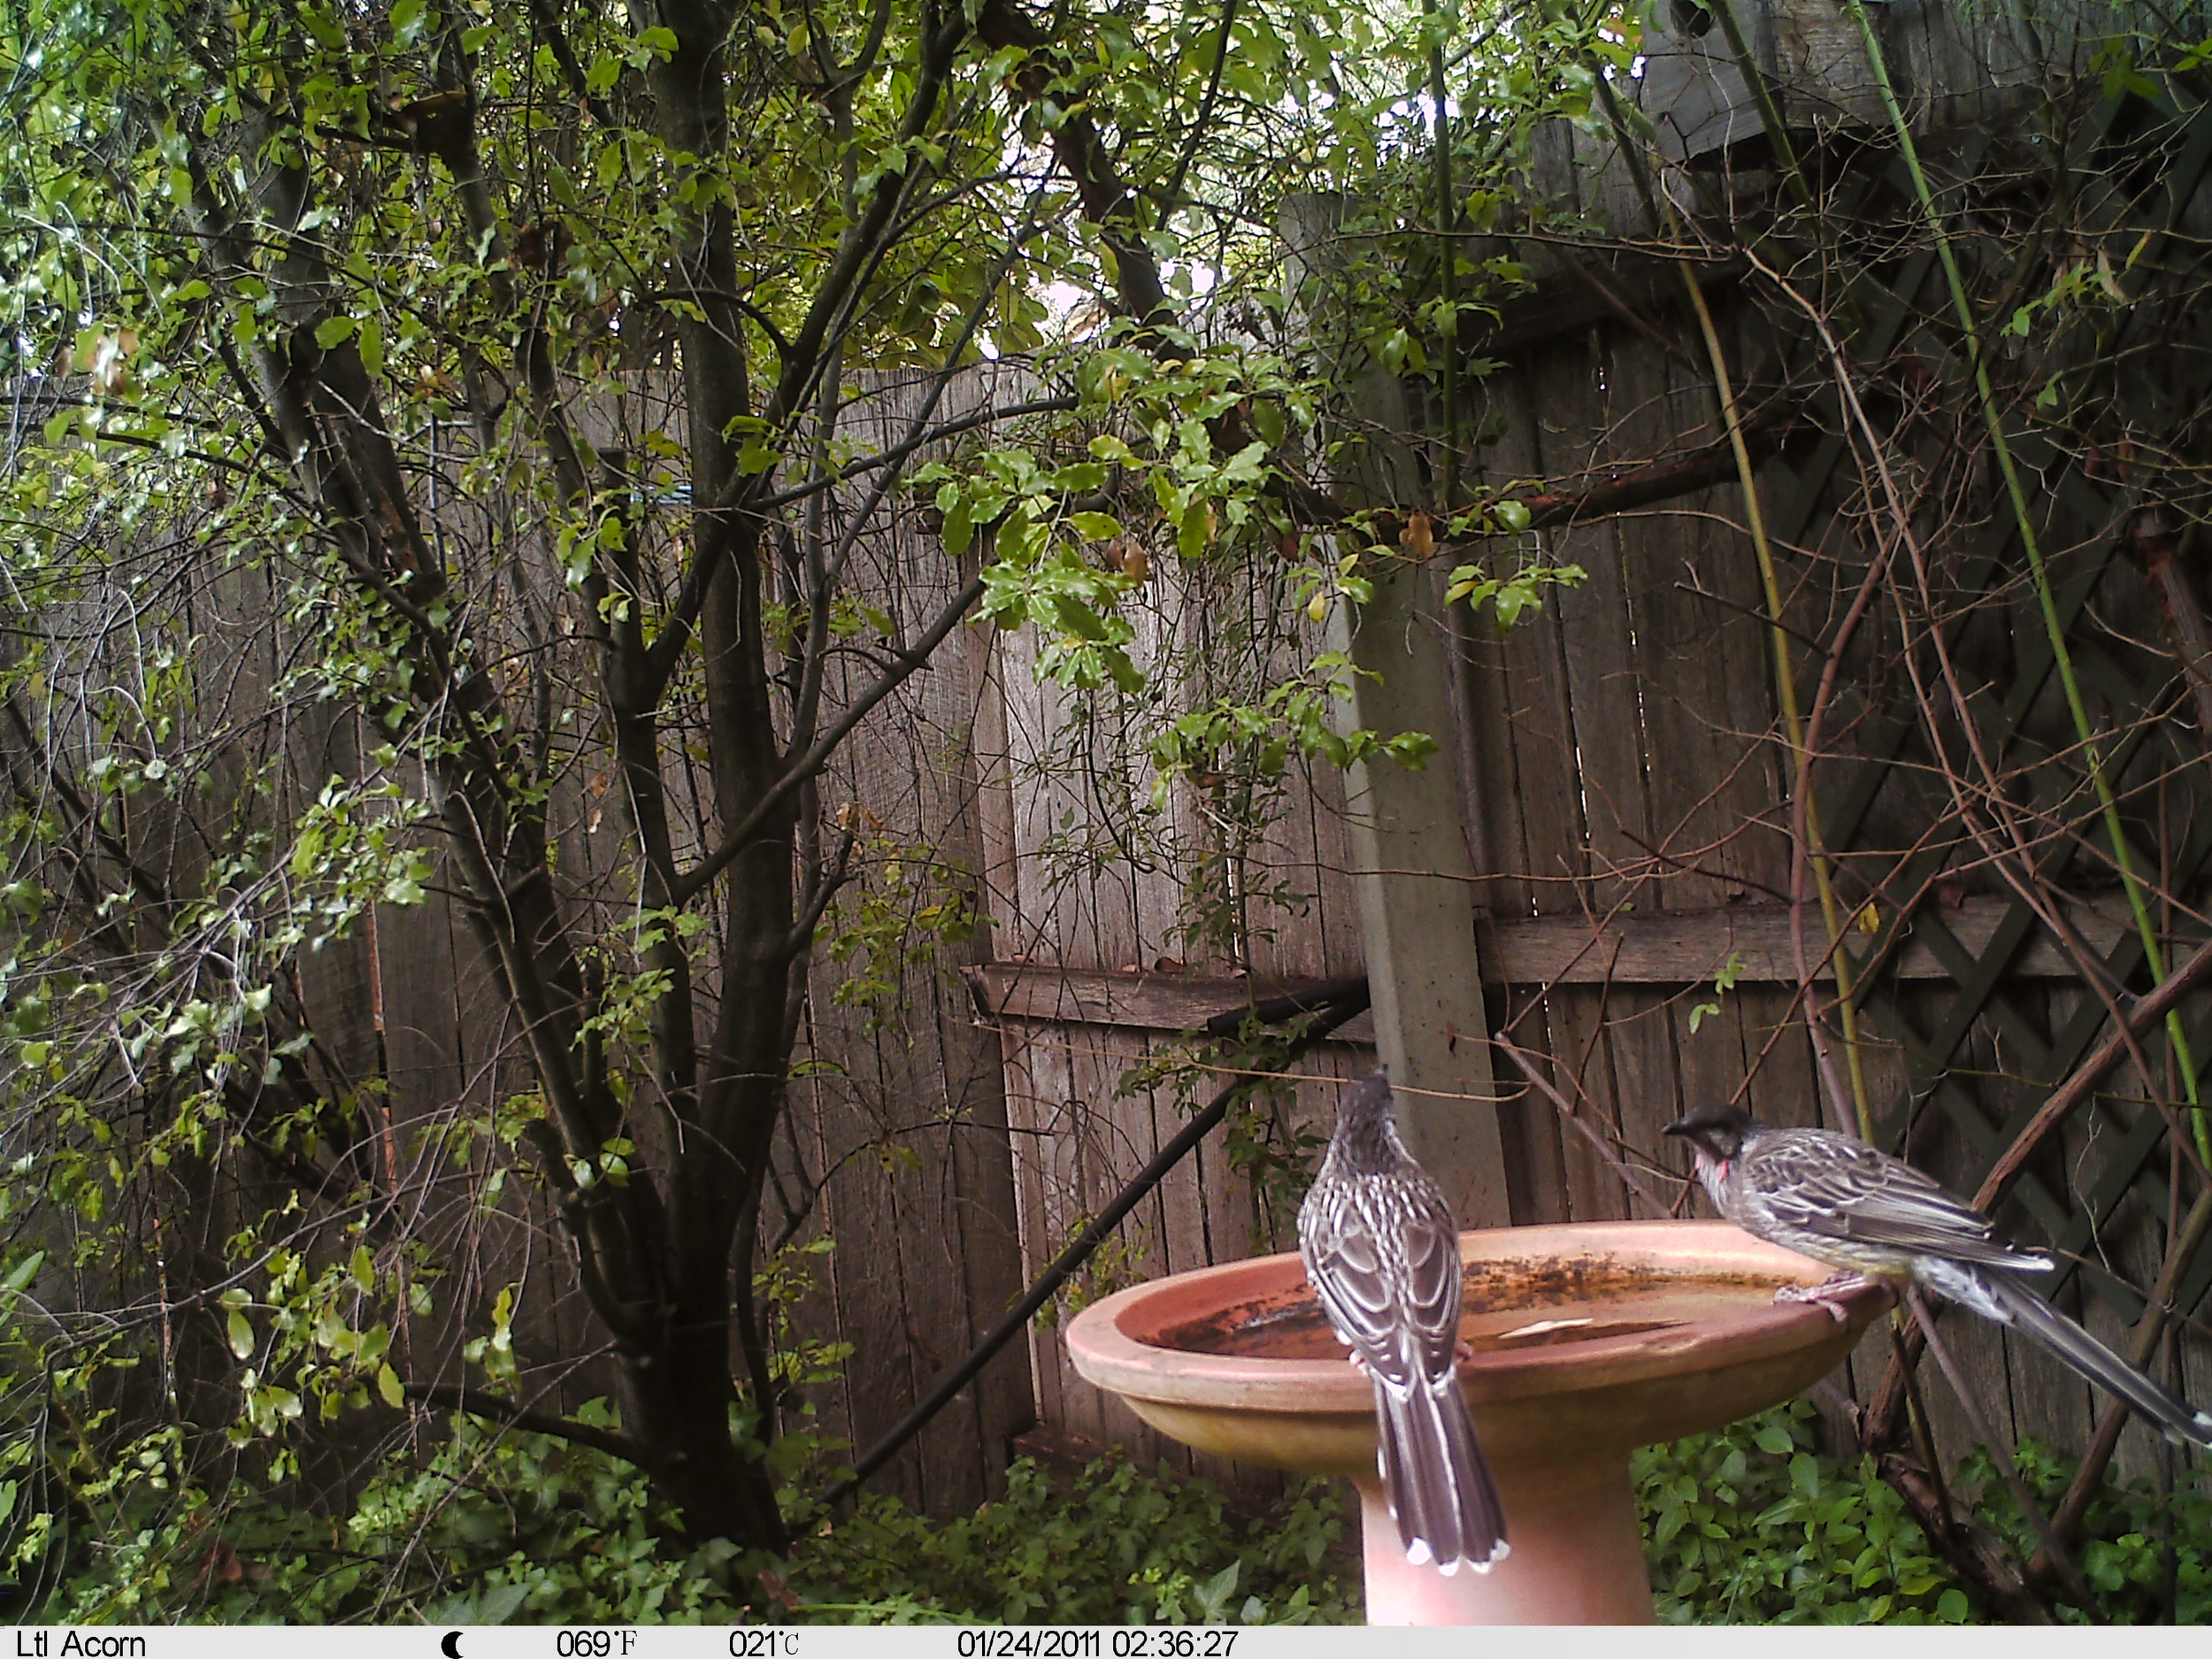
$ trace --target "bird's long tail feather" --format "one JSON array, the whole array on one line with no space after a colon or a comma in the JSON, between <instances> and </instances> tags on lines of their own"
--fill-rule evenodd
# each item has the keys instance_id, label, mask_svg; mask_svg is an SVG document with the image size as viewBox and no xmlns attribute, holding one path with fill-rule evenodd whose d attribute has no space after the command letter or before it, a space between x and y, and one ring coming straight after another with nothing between
<instances>
[{"instance_id":1,"label":"bird's long tail feather","mask_svg":"<svg viewBox=\"0 0 2212 1659\"><path fill-rule=\"evenodd\" d=\"M2117 1398L2171 1439L2212 1448L2212 1413L2196 1409L2139 1370L2063 1314L2032 1288L2003 1273L1984 1272L1976 1275L1992 1299L2010 1317L2008 1321L2034 1338L2083 1378Z\"/></svg>"},{"instance_id":2,"label":"bird's long tail feather","mask_svg":"<svg viewBox=\"0 0 2212 1659\"><path fill-rule=\"evenodd\" d=\"M1403 1399L1379 1383L1377 1396L1381 1448L1380 1463L1402 1543L1416 1565L1432 1561L1448 1574L1463 1563L1483 1572L1508 1554L1503 1511L1469 1410L1455 1377L1436 1389L1417 1386Z\"/></svg>"}]
</instances>

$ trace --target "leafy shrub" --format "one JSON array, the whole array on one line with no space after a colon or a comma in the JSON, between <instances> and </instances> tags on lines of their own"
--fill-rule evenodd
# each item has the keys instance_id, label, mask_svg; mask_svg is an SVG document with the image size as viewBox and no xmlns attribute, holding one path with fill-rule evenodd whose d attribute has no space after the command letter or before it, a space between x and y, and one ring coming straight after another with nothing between
<instances>
[{"instance_id":1,"label":"leafy shrub","mask_svg":"<svg viewBox=\"0 0 2212 1659\"><path fill-rule=\"evenodd\" d=\"M168 1479L170 1448L157 1436L121 1461L160 1463L120 1506L98 1502L98 1483L78 1483L70 1504L9 1517L16 1605L53 1622L742 1623L1353 1623L1363 1615L1342 1504L1325 1482L1308 1482L1257 1520L1237 1519L1217 1488L1109 1458L1058 1484L1026 1459L1010 1469L1004 1495L950 1521L916 1514L891 1497L870 1496L849 1516L813 1511L788 1494L801 1538L787 1562L672 1542L672 1520L634 1471L598 1453L529 1434L495 1435L465 1419L423 1463L395 1455L341 1515L301 1509L291 1486L210 1495ZM1867 1457L1838 1460L1816 1449L1812 1408L1796 1402L1718 1432L1638 1451L1632 1464L1660 1618L1677 1623L1968 1623L1970 1603ZM2212 1621L2212 1499L2185 1490L2164 1497L2143 1486L2102 1491L2089 1509L2075 1552L2110 1623L2144 1623L2163 1616L2170 1561L2177 1623ZM1952 1491L2024 1556L2035 1542L1982 1453L1962 1463ZM2048 1512L2073 1471L2047 1448L2025 1442L2020 1466ZM613 1413L597 1403L577 1415L611 1427Z\"/></svg>"},{"instance_id":2,"label":"leafy shrub","mask_svg":"<svg viewBox=\"0 0 2212 1659\"><path fill-rule=\"evenodd\" d=\"M1677 1624L1821 1623L1964 1623L1971 1617L1970 1602L1894 1493L1879 1480L1870 1456L1842 1463L1814 1449L1813 1407L1800 1400L1711 1433L1640 1449L1631 1459L1660 1619Z\"/></svg>"},{"instance_id":3,"label":"leafy shrub","mask_svg":"<svg viewBox=\"0 0 2212 1659\"><path fill-rule=\"evenodd\" d=\"M496 1436L465 1418L424 1465L392 1457L342 1517L299 1509L288 1491L232 1490L220 1502L188 1487L146 1513L106 1513L104 1536L56 1532L44 1557L18 1564L39 1618L72 1623L739 1623L762 1618L849 1623L991 1622L1325 1623L1358 1621L1356 1569L1330 1552L1345 1531L1336 1498L1317 1481L1251 1523L1232 1521L1217 1487L1105 1460L1059 1490L1026 1458L1009 1470L1006 1496L950 1522L915 1514L891 1497L869 1497L852 1517L817 1516L787 1564L713 1541L695 1549L671 1541L672 1521L634 1469L598 1453L527 1433ZM611 1427L612 1413L596 1402L577 1416Z\"/></svg>"},{"instance_id":4,"label":"leafy shrub","mask_svg":"<svg viewBox=\"0 0 2212 1659\"><path fill-rule=\"evenodd\" d=\"M1881 1482L1869 1456L1839 1461L1815 1450L1812 1407L1797 1401L1719 1432L1636 1452L1632 1464L1660 1618L1671 1623L1965 1623L1976 1617L1965 1594L1893 1492ZM2105 1484L2088 1509L2071 1550L2109 1624L2152 1623L2165 1617L2169 1549L2174 1574L2173 1620L2181 1625L2212 1621L2212 1499L2182 1488L2163 1496L2142 1480L2125 1489ZM1959 1464L1950 1491L2024 1561L2039 1543L1984 1451L1978 1448ZM2056 1509L2077 1467L2045 1446L2024 1440L2015 1455L2047 1517ZM2059 1601L2055 1609L2063 1622L2089 1623L2081 1609Z\"/></svg>"},{"instance_id":5,"label":"leafy shrub","mask_svg":"<svg viewBox=\"0 0 2212 1659\"><path fill-rule=\"evenodd\" d=\"M665 1542L670 1517L652 1501L643 1477L619 1461L533 1434L496 1435L463 1417L425 1464L391 1457L342 1517L300 1510L287 1492L233 1491L220 1502L188 1490L165 1511L73 1550L67 1571L39 1616L58 1622L355 1623L733 1623L743 1618L736 1551L718 1540L692 1551ZM610 1426L613 1414L595 1402L578 1417Z\"/></svg>"},{"instance_id":6,"label":"leafy shrub","mask_svg":"<svg viewBox=\"0 0 2212 1659\"><path fill-rule=\"evenodd\" d=\"M2212 1499L2181 1487L2163 1496L2142 1480L2124 1490L2106 1484L2093 1499L2071 1549L2107 1622L2116 1624L2153 1623L2163 1620L2170 1548L2174 1578L2173 1621L2182 1625L2212 1622ZM1978 1448L1962 1464L1961 1479L1981 1482L1985 1496L1978 1509L1985 1521L2024 1559L2040 1542L1985 1453ZM2041 1443L2028 1439L2015 1452L2020 1472L2047 1517L2057 1509L2074 1474L2074 1466ZM2056 1610L2066 1622L2089 1623L2080 1608L2061 1603Z\"/></svg>"},{"instance_id":7,"label":"leafy shrub","mask_svg":"<svg viewBox=\"0 0 2212 1659\"><path fill-rule=\"evenodd\" d=\"M1362 1617L1356 1562L1330 1553L1345 1532L1340 1505L1325 1481L1308 1481L1265 1516L1240 1526L1229 1518L1220 1491L1206 1481L1146 1476L1118 1458L1094 1463L1063 1490L1025 1458L1009 1471L1007 1494L969 1516L945 1523L915 1514L888 1497L867 1498L856 1517L826 1525L795 1549L788 1585L794 1617L864 1623L952 1619L1015 1623L1357 1623Z\"/></svg>"}]
</instances>

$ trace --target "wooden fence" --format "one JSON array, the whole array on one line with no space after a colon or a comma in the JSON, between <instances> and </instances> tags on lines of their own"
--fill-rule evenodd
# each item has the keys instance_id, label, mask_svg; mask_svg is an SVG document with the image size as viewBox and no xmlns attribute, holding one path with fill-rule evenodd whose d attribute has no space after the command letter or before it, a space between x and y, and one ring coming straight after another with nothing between
<instances>
[{"instance_id":1,"label":"wooden fence","mask_svg":"<svg viewBox=\"0 0 2212 1659\"><path fill-rule=\"evenodd\" d=\"M1488 1023L1537 1055L1586 1120L1628 1156L1679 1168L1660 1130L1690 1104L1738 1099L1768 1122L1849 1124L1823 1101L1798 998L1827 950L1816 907L1793 904L1793 757L1778 699L1773 632L1732 471L1728 481L1524 542L1519 554L1587 572L1506 635L1449 623L1455 727L1427 776L1464 830L1479 899L1472 940L1451 943L1483 983ZM1025 1266L1033 1272L1180 1125L1169 1091L1120 1087L1203 1018L1273 984L1369 970L1343 780L1325 766L1295 773L1279 817L1248 855L1248 887L1294 894L1231 956L1194 953L1179 870L1109 843L1148 783L1128 740L1033 677L1026 641L999 640L979 728L995 959L969 976L1002 1042ZM2108 863L2055 844L2037 865L2059 901L2042 912L1999 879L1944 780L1948 726L1932 741L1916 717L1900 627L1878 617L1854 642L1814 797L1853 947L1863 1076L1883 1141L1969 1191L2105 1028L2106 1004L2080 977L2085 953L2116 986L2142 986L2142 943ZM1711 372L1677 280L1663 264L1594 244L1525 249L1542 280L1507 307L1481 349L1500 361L1467 427L1495 431L1470 488L1594 481L1723 449ZM2139 847L2148 848L2170 962L2203 935L2189 910L2212 835L2200 745L2144 566L2127 558L2135 506L2114 480L2016 434L2037 474L2036 524ZM1804 329L1742 291L1743 264L1717 258L1699 270L1725 351L1748 389L1799 399L1789 441L1759 469L1802 699L1878 549L1832 385ZM2001 1215L2009 1230L2068 1253L2064 1293L2092 1328L2123 1348L2175 1223L2183 1162L2157 1110L2116 1084L2038 1156ZM2037 811L2086 822L2051 648L2010 516L1985 478L1923 513L1958 617L1939 624L1972 674L1972 718ZM1583 1221L1636 1213L1603 1161L1501 1061L1492 1109L1512 1222ZM1255 1198L1208 1146L1133 1220L1090 1289L1289 1245L1256 1233ZM1967 1320L1955 1343L1999 1431L2082 1449L2103 1402L2039 1352ZM1925 245L1857 275L1857 358L1958 378L1939 273ZM2199 192L2212 124L2180 94L2152 112L2091 96L2074 141L2084 165L2130 123L2156 119L2161 175L2110 207L2108 232L2156 236ZM1265 1485L1167 1445L1071 1375L1053 1328L1033 1337L1037 1413L1047 1425L1256 1488ZM1547 135L1542 190L1616 225L1636 211L1617 166L1564 130ZM1163 580L1151 621L1159 643L1202 661L1224 595ZM1834 181L1833 221L1898 225L1902 177L1887 153ZM1356 1031L1303 1066L1292 1120L1325 1129L1338 1081L1373 1064ZM1987 133L1932 137L1939 185L1964 192L1988 157ZM2174 1374L2193 1398L2212 1396L2212 1346L2200 1322L2184 1333ZM1165 838L1201 843L1206 792L1179 784ZM2116 1472L2154 1474L2164 1452L2131 1425ZM1945 1457L1967 1449L1965 1420L1947 1401L1933 1409ZM1846 1379L1863 1392L1889 1356L1882 1336ZM2202 1306L2212 1267L2200 1261L2183 1282L2184 1313ZM1405 388L1402 429L1436 419Z\"/></svg>"}]
</instances>

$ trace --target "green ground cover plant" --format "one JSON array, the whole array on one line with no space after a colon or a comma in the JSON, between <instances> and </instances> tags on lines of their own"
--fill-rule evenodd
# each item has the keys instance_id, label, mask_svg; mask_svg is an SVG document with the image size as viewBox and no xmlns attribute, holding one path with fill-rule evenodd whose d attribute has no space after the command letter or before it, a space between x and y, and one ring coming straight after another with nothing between
<instances>
[{"instance_id":1,"label":"green ground cover plant","mask_svg":"<svg viewBox=\"0 0 2212 1659\"><path fill-rule=\"evenodd\" d=\"M880 1494L833 1515L785 1492L795 1546L786 1556L680 1541L644 1479L618 1459L550 1439L469 1426L419 1468L391 1463L340 1513L305 1513L283 1492L174 1495L165 1509L88 1529L88 1509L35 1540L17 1526L17 1585L35 1619L77 1623L987 1623L1342 1624L1363 1617L1356 1540L1348 1503L1327 1481L1302 1482L1263 1515L1241 1514L1214 1485L1106 1457L1075 1476L1056 1476L1026 1457L1009 1469L1004 1493L965 1517L933 1518ZM1801 1401L1717 1432L1638 1451L1632 1464L1661 1620L1678 1624L1979 1622L1979 1613L1865 1456L1835 1457L1817 1448L1816 1413ZM2165 1493L2107 1486L2087 1514L2076 1555L2111 1624L2212 1619L2212 1500L2184 1487ZM1984 1454L1962 1461L1952 1489L2025 1557L2034 1542ZM2073 1473L2064 1460L2031 1440L2018 1449L2022 1470L2047 1510ZM2088 1622L2081 1609L2060 1604L2062 1621ZM580 1416L613 1424L603 1405Z\"/></svg>"},{"instance_id":2,"label":"green ground cover plant","mask_svg":"<svg viewBox=\"0 0 2212 1659\"><path fill-rule=\"evenodd\" d=\"M1970 1603L1893 1492L1878 1479L1869 1458L1839 1460L1815 1449L1814 1409L1800 1401L1713 1432L1638 1450L1631 1460L1660 1618L1669 1623L1966 1623L1974 1617Z\"/></svg>"},{"instance_id":3,"label":"green ground cover plant","mask_svg":"<svg viewBox=\"0 0 2212 1659\"><path fill-rule=\"evenodd\" d=\"M2159 1623L2170 1600L2175 1624L2212 1624L2212 1497L2181 1482L2163 1494L2145 1481L2124 1487L2104 1486L2087 1511L2075 1557L2107 1620L2115 1624ZM1986 1496L1978 1513L2024 1558L2035 1548L2034 1534L1985 1454L1978 1448L1962 1465L1962 1479L1982 1483ZM2021 1473L2047 1515L2055 1512L2074 1474L2074 1465L2045 1445L2028 1440L2015 1451ZM2080 1620L2079 1609L2062 1607L2060 1615Z\"/></svg>"},{"instance_id":4,"label":"green ground cover plant","mask_svg":"<svg viewBox=\"0 0 2212 1659\"><path fill-rule=\"evenodd\" d=\"M1714 1432L1638 1450L1632 1462L1660 1618L1678 1623L1979 1623L1979 1613L1866 1455L1833 1457L1816 1448L1815 1409L1800 1400ZM2153 1623L2165 1617L2170 1573L2172 1622L2191 1624L2212 1618L2212 1501L2182 1485L2164 1495L2140 1483L2124 1489L2106 1485L2078 1533L2073 1554L2099 1599L2099 1616L2112 1624ZM1978 1448L1962 1462L1952 1481L1953 1494L2026 1560L2037 1543L1985 1454ZM2075 1466L2034 1440L2023 1440L2015 1455L2047 1515L2055 1509ZM2085 1611L2061 1600L2053 1609L2063 1623L2089 1623Z\"/></svg>"},{"instance_id":5,"label":"green ground cover plant","mask_svg":"<svg viewBox=\"0 0 2212 1659\"><path fill-rule=\"evenodd\" d=\"M793 1617L902 1622L956 1617L1008 1622L1317 1624L1357 1623L1362 1617L1356 1556L1340 1548L1348 1530L1343 1506L1324 1480L1304 1482L1265 1515L1240 1522L1227 1511L1221 1491L1207 1482L1145 1475L1125 1461L1099 1463L1058 1491L1027 1459L1010 1471L1005 1497L949 1525L917 1515L891 1499L871 1499L856 1517L798 1545L790 1583Z\"/></svg>"},{"instance_id":6,"label":"green ground cover plant","mask_svg":"<svg viewBox=\"0 0 2212 1659\"><path fill-rule=\"evenodd\" d=\"M1025 1457L1010 1468L1003 1495L950 1521L917 1513L889 1495L868 1495L853 1512L825 1513L787 1488L785 1510L795 1543L787 1557L741 1551L724 1539L686 1544L643 1478L618 1459L539 1435L494 1435L472 1425L419 1468L389 1463L342 1514L303 1512L285 1492L177 1495L160 1513L115 1518L100 1534L60 1526L31 1541L19 1531L18 1589L39 1620L75 1623L1345 1623L1360 1619L1356 1557L1344 1549L1346 1515L1325 1482L1309 1482L1259 1517L1237 1517L1218 1488L1109 1459L1057 1482ZM599 1405L579 1417L611 1425L613 1414Z\"/></svg>"}]
</instances>

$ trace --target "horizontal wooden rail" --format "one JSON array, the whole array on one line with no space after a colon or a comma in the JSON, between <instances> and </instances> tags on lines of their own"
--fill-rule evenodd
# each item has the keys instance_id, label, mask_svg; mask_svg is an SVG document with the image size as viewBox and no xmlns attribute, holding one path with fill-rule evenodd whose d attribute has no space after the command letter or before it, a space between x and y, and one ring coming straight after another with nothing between
<instances>
[{"instance_id":1,"label":"horizontal wooden rail","mask_svg":"<svg viewBox=\"0 0 2212 1659\"><path fill-rule=\"evenodd\" d=\"M1579 915L1494 919L1479 923L1479 956L1486 981L1525 989L1549 985L1689 986L1712 980L1733 954L1742 964L1737 983L1793 983L1797 976L1789 913L1780 905L1758 905L1679 913L1624 913L1598 926ZM1207 979L1177 972L1077 969L1041 964L998 963L963 970L981 1008L996 1018L1179 1032L1194 1030L1240 997L1256 1001L1307 987L1310 981ZM1978 956L1986 948L2008 908L2004 899L1970 897L1962 907L1941 910L1941 918L1967 950ZM2056 941L2040 938L2022 949L2008 971L2016 978L2077 978L2074 962ZM1942 982L1952 977L1928 947L1908 942L1894 967L1904 979ZM2091 949L2108 953L2120 935L2124 920L2080 909L2070 918ZM1372 1044L1371 1019L1363 1015L1335 1033L1334 1041ZM1817 930L1808 947L1818 954Z\"/></svg>"},{"instance_id":2,"label":"horizontal wooden rail","mask_svg":"<svg viewBox=\"0 0 2212 1659\"><path fill-rule=\"evenodd\" d=\"M1747 905L1692 912L1629 912L1613 918L1600 929L1584 916L1566 915L1494 920L1482 926L1480 949L1486 976L1515 987L1566 984L1686 985L1711 979L1734 954L1741 962L1739 983L1795 983L1799 973L1789 910L1781 905ZM2006 898L1969 898L1962 906L1936 912L1962 946L1978 956L1985 950L2010 907ZM2008 970L2016 978L2077 978L2075 962L2057 941L2040 937L2022 949ZM1894 969L1901 979L1948 981L1953 976L1930 947L1908 941ZM2079 910L2069 917L2086 944L2101 955L2110 952L2126 919ZM1817 963L1824 941L1816 917L1809 922L1807 953Z\"/></svg>"}]
</instances>

